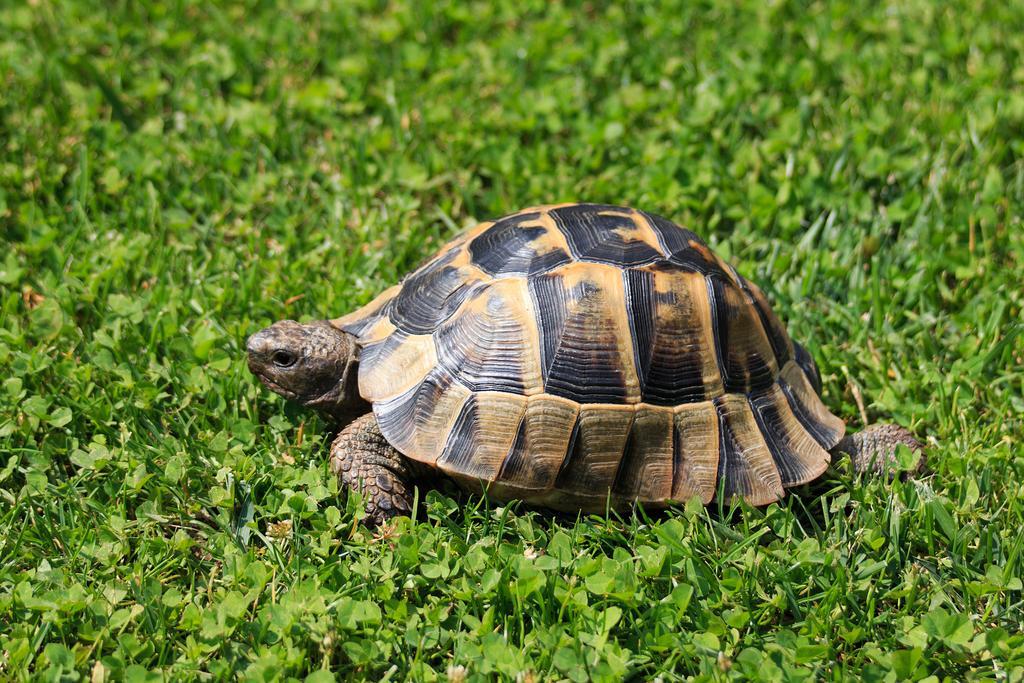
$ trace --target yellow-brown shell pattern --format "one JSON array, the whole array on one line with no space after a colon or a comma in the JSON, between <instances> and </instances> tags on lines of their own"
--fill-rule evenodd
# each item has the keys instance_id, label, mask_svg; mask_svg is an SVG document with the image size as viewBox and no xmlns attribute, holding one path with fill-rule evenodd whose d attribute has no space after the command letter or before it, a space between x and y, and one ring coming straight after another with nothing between
<instances>
[{"instance_id":1,"label":"yellow-brown shell pattern","mask_svg":"<svg viewBox=\"0 0 1024 683\"><path fill-rule=\"evenodd\" d=\"M828 451L843 437L844 423L826 409L796 358L794 345L760 290L712 253L697 235L655 215L628 208L591 203L531 208L469 230L444 247L437 256L363 308L333 322L360 339L360 392L372 404L383 434L404 455L435 466L466 485L481 484L498 499L518 498L555 508L601 510L606 505L634 501L656 506L693 497L709 502L718 494L760 505L781 499L785 489L817 478L829 465Z\"/></svg>"}]
</instances>

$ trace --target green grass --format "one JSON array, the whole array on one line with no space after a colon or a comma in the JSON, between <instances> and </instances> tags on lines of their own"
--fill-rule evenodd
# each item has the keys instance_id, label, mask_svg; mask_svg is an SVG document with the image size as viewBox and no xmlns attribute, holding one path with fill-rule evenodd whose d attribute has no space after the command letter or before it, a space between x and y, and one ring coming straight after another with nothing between
<instances>
[{"instance_id":1,"label":"green grass","mask_svg":"<svg viewBox=\"0 0 1024 683\"><path fill-rule=\"evenodd\" d=\"M0 679L189 680L344 678L375 680L721 679L1024 680L1024 486L1024 227L1024 10L1010 2L680 2L622 8L603 3L301 1L282 11L268 2L8 2L0 13ZM847 473L765 509L707 510L693 504L660 517L567 519L424 492L419 518L378 539L357 524L357 503L338 494L324 457L329 426L262 390L244 367L244 338L275 319L335 317L367 301L466 225L533 204L583 199L639 206L692 227L767 292L795 338L807 344L823 369L825 401L855 429L880 418L901 421L929 443L931 474L922 481L888 483Z\"/></svg>"}]
</instances>

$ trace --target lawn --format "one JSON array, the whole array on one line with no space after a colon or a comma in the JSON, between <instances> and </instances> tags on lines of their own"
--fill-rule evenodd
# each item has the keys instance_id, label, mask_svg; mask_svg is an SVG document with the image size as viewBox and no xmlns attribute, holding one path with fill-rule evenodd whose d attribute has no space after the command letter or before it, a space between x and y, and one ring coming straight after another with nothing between
<instances>
[{"instance_id":1,"label":"lawn","mask_svg":"<svg viewBox=\"0 0 1024 683\"><path fill-rule=\"evenodd\" d=\"M556 680L1024 680L1024 227L1024 8L1012 2L740 2L612 3L353 1L247 2L7 0L0 13L0 680L331 680ZM666 216L696 231L767 293L793 336L811 349L823 373L825 402L855 430L877 420L898 420L929 445L929 472L923 479L888 482L839 469L834 476L766 508L687 505L658 516L561 518L472 498L421 491L417 516L378 536L358 524L358 501L339 494L324 454L331 426L262 389L245 368L244 338L273 320L334 317L365 303L466 226L534 204L578 200L628 204Z\"/></svg>"}]
</instances>

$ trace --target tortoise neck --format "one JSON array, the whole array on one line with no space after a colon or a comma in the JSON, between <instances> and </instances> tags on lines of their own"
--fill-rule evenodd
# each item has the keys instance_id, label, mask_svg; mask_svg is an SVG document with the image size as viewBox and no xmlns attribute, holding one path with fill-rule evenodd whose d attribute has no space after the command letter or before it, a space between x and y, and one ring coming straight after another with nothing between
<instances>
[{"instance_id":1,"label":"tortoise neck","mask_svg":"<svg viewBox=\"0 0 1024 683\"><path fill-rule=\"evenodd\" d=\"M342 332L348 345L341 367L341 373L337 383L328 392L305 405L319 412L324 418L343 426L372 409L359 393L358 380L359 346L355 337L347 332Z\"/></svg>"}]
</instances>

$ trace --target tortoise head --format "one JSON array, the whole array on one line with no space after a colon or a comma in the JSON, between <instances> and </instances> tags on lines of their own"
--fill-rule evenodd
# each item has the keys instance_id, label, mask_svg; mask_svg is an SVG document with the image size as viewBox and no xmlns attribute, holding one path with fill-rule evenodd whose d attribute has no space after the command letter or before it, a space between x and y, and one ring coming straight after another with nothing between
<instances>
[{"instance_id":1,"label":"tortoise head","mask_svg":"<svg viewBox=\"0 0 1024 683\"><path fill-rule=\"evenodd\" d=\"M250 370L271 390L287 399L317 410L329 418L340 421L347 421L368 411L369 407L359 395L357 381L358 347L353 336L336 328L325 320L304 324L284 319L254 334L247 341L248 363Z\"/></svg>"}]
</instances>

